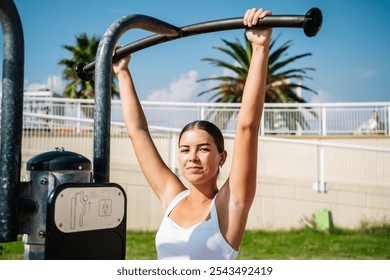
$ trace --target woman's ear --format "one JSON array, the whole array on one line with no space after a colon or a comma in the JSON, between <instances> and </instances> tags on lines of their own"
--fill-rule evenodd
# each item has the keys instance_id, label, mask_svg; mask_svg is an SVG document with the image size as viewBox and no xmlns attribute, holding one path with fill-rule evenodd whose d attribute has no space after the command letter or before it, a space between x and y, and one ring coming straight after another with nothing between
<instances>
[{"instance_id":1,"label":"woman's ear","mask_svg":"<svg viewBox=\"0 0 390 280\"><path fill-rule=\"evenodd\" d=\"M226 160L227 156L227 151L225 150L219 155L221 155L221 159L219 165L221 167L223 166Z\"/></svg>"}]
</instances>

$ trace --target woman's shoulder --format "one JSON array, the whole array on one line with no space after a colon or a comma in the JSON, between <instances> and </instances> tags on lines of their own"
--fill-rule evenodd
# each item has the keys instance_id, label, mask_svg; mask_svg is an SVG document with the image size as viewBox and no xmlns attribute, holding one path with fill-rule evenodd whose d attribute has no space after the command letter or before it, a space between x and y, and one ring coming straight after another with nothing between
<instances>
[{"instance_id":1,"label":"woman's shoulder","mask_svg":"<svg viewBox=\"0 0 390 280\"><path fill-rule=\"evenodd\" d=\"M172 188L169 190L161 201L164 213L166 212L172 203L174 203L174 201L179 200L179 201L183 198L189 194L189 190L183 185L184 186L180 186L173 188Z\"/></svg>"}]
</instances>

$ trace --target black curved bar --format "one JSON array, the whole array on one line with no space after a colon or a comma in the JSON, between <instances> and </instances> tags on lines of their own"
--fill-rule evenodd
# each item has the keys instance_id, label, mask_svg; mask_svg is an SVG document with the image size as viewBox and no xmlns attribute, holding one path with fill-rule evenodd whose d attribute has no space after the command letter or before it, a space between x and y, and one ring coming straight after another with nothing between
<instances>
[{"instance_id":1,"label":"black curved bar","mask_svg":"<svg viewBox=\"0 0 390 280\"><path fill-rule=\"evenodd\" d=\"M107 30L116 30L121 29L120 34L117 34L118 39L122 34L130 29L141 29L155 33L159 36L168 37L179 37L181 33L181 29L177 27L165 22L155 18L149 16L137 14L134 14L123 17L112 24ZM76 67L76 72L79 78L83 80L87 81L92 79L92 74L95 68L95 62L87 64L81 61ZM123 48L121 48L116 51L116 56L112 57L114 63L115 62L129 54L130 53L124 53ZM102 41L105 37L109 37L109 33L102 36ZM126 25L123 27L118 27L122 25Z\"/></svg>"},{"instance_id":2,"label":"black curved bar","mask_svg":"<svg viewBox=\"0 0 390 280\"><path fill-rule=\"evenodd\" d=\"M138 28L161 34L165 36L180 36L181 29L177 27L157 19L143 15L128 15L114 22L106 31L100 40L96 56L95 87L94 127L94 151L93 170L94 182L109 182L110 150L111 109L111 92L112 56L115 46L121 35L130 29ZM79 71L83 70L80 66Z\"/></svg>"},{"instance_id":3,"label":"black curved bar","mask_svg":"<svg viewBox=\"0 0 390 280\"><path fill-rule=\"evenodd\" d=\"M223 19L183 26L177 35L169 36L158 34L147 37L124 46L116 51L116 56L113 57L113 63L128 55L135 52L158 44L186 37L207 33L222 31L241 29L245 29L247 27L243 24L243 20L242 16L237 18ZM300 15L280 15L282 16L272 15L268 16L261 20L257 25L257 27L266 28L303 28L306 36L311 37L315 36L320 31L322 24L322 12L317 8L312 8L304 16ZM88 80L93 76L84 77L94 72L95 66L95 61L88 64L79 64L76 71L81 79Z\"/></svg>"}]
</instances>

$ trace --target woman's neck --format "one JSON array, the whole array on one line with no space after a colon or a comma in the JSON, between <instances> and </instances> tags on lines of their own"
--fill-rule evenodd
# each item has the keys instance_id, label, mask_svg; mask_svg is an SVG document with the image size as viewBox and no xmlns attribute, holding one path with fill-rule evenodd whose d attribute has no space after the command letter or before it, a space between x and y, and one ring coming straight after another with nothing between
<instances>
[{"instance_id":1,"label":"woman's neck","mask_svg":"<svg viewBox=\"0 0 390 280\"><path fill-rule=\"evenodd\" d=\"M200 203L205 202L214 198L218 191L218 189L215 183L213 187L209 186L206 187L203 185L200 187L192 185L189 186L190 193L189 198L193 201L195 202L196 201Z\"/></svg>"}]
</instances>

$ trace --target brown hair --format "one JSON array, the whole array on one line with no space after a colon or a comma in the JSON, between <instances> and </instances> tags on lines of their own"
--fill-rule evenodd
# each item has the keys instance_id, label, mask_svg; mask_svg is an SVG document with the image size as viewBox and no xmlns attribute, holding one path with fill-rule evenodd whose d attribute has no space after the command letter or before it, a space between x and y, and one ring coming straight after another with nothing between
<instances>
[{"instance_id":1,"label":"brown hair","mask_svg":"<svg viewBox=\"0 0 390 280\"><path fill-rule=\"evenodd\" d=\"M224 145L224 139L223 135L221 131L217 126L212 123L208 121L202 120L197 120L187 124L182 130L179 136L178 142L180 143L180 140L183 134L187 131L192 130L196 128L206 131L208 134L212 136L217 147L218 152L221 153L225 150Z\"/></svg>"}]
</instances>

